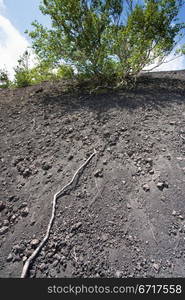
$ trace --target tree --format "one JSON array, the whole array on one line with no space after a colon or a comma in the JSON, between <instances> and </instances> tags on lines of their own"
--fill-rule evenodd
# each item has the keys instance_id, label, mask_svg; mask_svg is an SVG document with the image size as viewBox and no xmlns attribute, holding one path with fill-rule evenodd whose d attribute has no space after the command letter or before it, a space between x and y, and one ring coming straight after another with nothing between
<instances>
[{"instance_id":1,"label":"tree","mask_svg":"<svg viewBox=\"0 0 185 300\"><path fill-rule=\"evenodd\" d=\"M32 23L34 30L28 33L33 41L33 48L38 56L43 60L52 62L55 65L59 64L62 60L76 69L78 73L105 79L113 79L120 80L137 75L146 65L151 63L157 58L162 59L170 53L174 47L176 36L181 33L184 27L184 23L178 23L178 13L184 1L166 0L67 0L41 0L40 11L51 18L51 28L47 28L40 24L36 21Z\"/></svg>"}]
</instances>

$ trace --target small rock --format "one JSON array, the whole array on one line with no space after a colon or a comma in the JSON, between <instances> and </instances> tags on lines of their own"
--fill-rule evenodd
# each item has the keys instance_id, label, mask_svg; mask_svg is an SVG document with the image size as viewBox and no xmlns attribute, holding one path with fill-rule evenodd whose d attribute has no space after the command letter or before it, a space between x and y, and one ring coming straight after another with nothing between
<instances>
[{"instance_id":1,"label":"small rock","mask_svg":"<svg viewBox=\"0 0 185 300\"><path fill-rule=\"evenodd\" d=\"M41 242L37 239L33 239L30 244L32 247L33 248L34 248Z\"/></svg>"},{"instance_id":2,"label":"small rock","mask_svg":"<svg viewBox=\"0 0 185 300\"><path fill-rule=\"evenodd\" d=\"M13 255L10 253L7 258L6 261L9 262L13 259Z\"/></svg>"},{"instance_id":3,"label":"small rock","mask_svg":"<svg viewBox=\"0 0 185 300\"><path fill-rule=\"evenodd\" d=\"M152 174L150 175L154 174L154 170L152 168L150 171L149 169L149 174Z\"/></svg>"},{"instance_id":4,"label":"small rock","mask_svg":"<svg viewBox=\"0 0 185 300\"><path fill-rule=\"evenodd\" d=\"M47 267L45 263L41 263L39 266L39 269L42 271L44 271Z\"/></svg>"},{"instance_id":5,"label":"small rock","mask_svg":"<svg viewBox=\"0 0 185 300\"><path fill-rule=\"evenodd\" d=\"M68 156L68 159L69 161L73 159L74 156L71 154Z\"/></svg>"},{"instance_id":6,"label":"small rock","mask_svg":"<svg viewBox=\"0 0 185 300\"><path fill-rule=\"evenodd\" d=\"M3 223L4 226L9 226L9 221L8 220L4 220Z\"/></svg>"},{"instance_id":7,"label":"small rock","mask_svg":"<svg viewBox=\"0 0 185 300\"><path fill-rule=\"evenodd\" d=\"M25 262L27 259L27 258L28 257L24 256L23 255L22 260L24 264Z\"/></svg>"},{"instance_id":8,"label":"small rock","mask_svg":"<svg viewBox=\"0 0 185 300\"><path fill-rule=\"evenodd\" d=\"M160 266L158 263L154 263L153 266L153 267L158 273Z\"/></svg>"},{"instance_id":9,"label":"small rock","mask_svg":"<svg viewBox=\"0 0 185 300\"><path fill-rule=\"evenodd\" d=\"M13 202L11 201L15 202L19 200L19 197L14 195L10 195L12 196L9 196L8 201Z\"/></svg>"},{"instance_id":10,"label":"small rock","mask_svg":"<svg viewBox=\"0 0 185 300\"><path fill-rule=\"evenodd\" d=\"M170 121L169 124L171 125L175 125L177 123L174 121Z\"/></svg>"},{"instance_id":11,"label":"small rock","mask_svg":"<svg viewBox=\"0 0 185 300\"><path fill-rule=\"evenodd\" d=\"M57 260L60 260L61 258L61 256L60 255L56 253L53 257Z\"/></svg>"},{"instance_id":12,"label":"small rock","mask_svg":"<svg viewBox=\"0 0 185 300\"><path fill-rule=\"evenodd\" d=\"M160 190L163 190L164 186L163 187L163 182L159 182L158 181L157 186Z\"/></svg>"},{"instance_id":13,"label":"small rock","mask_svg":"<svg viewBox=\"0 0 185 300\"><path fill-rule=\"evenodd\" d=\"M44 88L43 90L43 87L39 88L35 91L35 93L39 93L43 92Z\"/></svg>"},{"instance_id":14,"label":"small rock","mask_svg":"<svg viewBox=\"0 0 185 300\"><path fill-rule=\"evenodd\" d=\"M146 160L146 164L147 163L150 165L152 165L153 161L152 158L146 158L145 162Z\"/></svg>"},{"instance_id":15,"label":"small rock","mask_svg":"<svg viewBox=\"0 0 185 300\"><path fill-rule=\"evenodd\" d=\"M95 177L103 177L102 170L103 172L103 169L99 169L95 171L94 174Z\"/></svg>"},{"instance_id":16,"label":"small rock","mask_svg":"<svg viewBox=\"0 0 185 300\"><path fill-rule=\"evenodd\" d=\"M11 221L12 222L14 222L17 217L15 214L13 216L12 214Z\"/></svg>"},{"instance_id":17,"label":"small rock","mask_svg":"<svg viewBox=\"0 0 185 300\"><path fill-rule=\"evenodd\" d=\"M5 205L3 201L0 201L0 213L5 207Z\"/></svg>"},{"instance_id":18,"label":"small rock","mask_svg":"<svg viewBox=\"0 0 185 300\"><path fill-rule=\"evenodd\" d=\"M109 237L108 234L103 234L101 238L103 241L107 241Z\"/></svg>"},{"instance_id":19,"label":"small rock","mask_svg":"<svg viewBox=\"0 0 185 300\"><path fill-rule=\"evenodd\" d=\"M174 210L173 209L172 215L175 216L177 215L177 212Z\"/></svg>"},{"instance_id":20,"label":"small rock","mask_svg":"<svg viewBox=\"0 0 185 300\"><path fill-rule=\"evenodd\" d=\"M128 209L131 209L132 207L128 202L127 205L126 205Z\"/></svg>"},{"instance_id":21,"label":"small rock","mask_svg":"<svg viewBox=\"0 0 185 300\"><path fill-rule=\"evenodd\" d=\"M54 267L55 267L59 264L58 260L55 260L52 265Z\"/></svg>"},{"instance_id":22,"label":"small rock","mask_svg":"<svg viewBox=\"0 0 185 300\"><path fill-rule=\"evenodd\" d=\"M122 274L122 272L118 270L115 272L115 277L118 278L120 278Z\"/></svg>"},{"instance_id":23,"label":"small rock","mask_svg":"<svg viewBox=\"0 0 185 300\"><path fill-rule=\"evenodd\" d=\"M2 235L8 232L8 228L9 230L8 226L4 226L0 228L0 235Z\"/></svg>"},{"instance_id":24,"label":"small rock","mask_svg":"<svg viewBox=\"0 0 185 300\"><path fill-rule=\"evenodd\" d=\"M42 167L42 169L46 171L50 169L52 167L49 163L45 162L43 162Z\"/></svg>"},{"instance_id":25,"label":"small rock","mask_svg":"<svg viewBox=\"0 0 185 300\"><path fill-rule=\"evenodd\" d=\"M15 247L14 245L12 250L15 254L19 254L22 253L25 249L26 248L22 245L16 244Z\"/></svg>"},{"instance_id":26,"label":"small rock","mask_svg":"<svg viewBox=\"0 0 185 300\"><path fill-rule=\"evenodd\" d=\"M74 231L78 230L82 225L82 224L83 223L79 222L75 224L71 227L71 232Z\"/></svg>"},{"instance_id":27,"label":"small rock","mask_svg":"<svg viewBox=\"0 0 185 300\"><path fill-rule=\"evenodd\" d=\"M31 174L31 170L28 168L26 168L23 172L23 177L29 177Z\"/></svg>"},{"instance_id":28,"label":"small rock","mask_svg":"<svg viewBox=\"0 0 185 300\"><path fill-rule=\"evenodd\" d=\"M143 187L143 189L145 192L150 191L150 188L148 184L144 184Z\"/></svg>"},{"instance_id":29,"label":"small rock","mask_svg":"<svg viewBox=\"0 0 185 300\"><path fill-rule=\"evenodd\" d=\"M19 210L20 209L27 207L27 203L25 202L21 203L21 205L19 206Z\"/></svg>"},{"instance_id":30,"label":"small rock","mask_svg":"<svg viewBox=\"0 0 185 300\"><path fill-rule=\"evenodd\" d=\"M26 217L29 213L28 207L24 207L26 208L22 209L21 214L22 217Z\"/></svg>"}]
</instances>

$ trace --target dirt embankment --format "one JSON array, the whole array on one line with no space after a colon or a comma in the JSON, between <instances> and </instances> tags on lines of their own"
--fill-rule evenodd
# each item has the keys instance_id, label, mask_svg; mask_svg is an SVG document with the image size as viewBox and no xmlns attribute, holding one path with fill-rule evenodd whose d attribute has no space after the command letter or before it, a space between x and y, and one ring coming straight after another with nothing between
<instances>
[{"instance_id":1,"label":"dirt embankment","mask_svg":"<svg viewBox=\"0 0 185 300\"><path fill-rule=\"evenodd\" d=\"M0 91L0 259L0 277L20 277L24 261L29 257L45 234L51 213L53 195L70 181L75 172L96 148L97 154L83 171L79 179L58 199L56 216L49 239L31 266L29 273L29 277L185 277L185 256L184 251L185 239L185 89L185 71L166 73L155 73L143 78L134 90L113 92L88 96L82 93L65 93L63 82L6 91Z\"/></svg>"}]
</instances>

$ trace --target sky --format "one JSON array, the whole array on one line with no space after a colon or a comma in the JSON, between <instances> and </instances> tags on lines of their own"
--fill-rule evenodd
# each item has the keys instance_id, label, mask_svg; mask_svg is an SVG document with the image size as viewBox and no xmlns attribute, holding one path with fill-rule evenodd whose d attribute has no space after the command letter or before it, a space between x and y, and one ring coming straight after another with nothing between
<instances>
[{"instance_id":1,"label":"sky","mask_svg":"<svg viewBox=\"0 0 185 300\"><path fill-rule=\"evenodd\" d=\"M24 33L26 29L31 30L31 21L37 20L44 25L50 25L49 17L42 15L39 9L40 0L0 0L0 69L6 67L9 72L10 76L13 77L13 69L16 65L17 61L19 58L31 43L27 35ZM185 69L185 55L180 58L173 60L169 63L165 63L155 70L176 70ZM180 20L185 22L185 5L180 13ZM174 58L173 53L167 58L167 62L168 61ZM182 42L185 43L185 38Z\"/></svg>"}]
</instances>

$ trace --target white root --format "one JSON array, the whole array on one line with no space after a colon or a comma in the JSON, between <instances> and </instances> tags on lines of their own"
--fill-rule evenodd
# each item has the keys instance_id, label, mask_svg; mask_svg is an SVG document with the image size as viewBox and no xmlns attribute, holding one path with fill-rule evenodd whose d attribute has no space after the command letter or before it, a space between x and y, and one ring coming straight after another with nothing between
<instances>
[{"instance_id":1,"label":"white root","mask_svg":"<svg viewBox=\"0 0 185 300\"><path fill-rule=\"evenodd\" d=\"M96 153L96 152L95 148L94 151L90 156L79 168L75 173L71 181L63 187L60 191L55 194L53 198L52 211L51 217L48 225L46 233L44 237L41 242L31 255L26 261L23 267L22 273L21 274L21 278L26 278L27 274L28 271L31 263L43 246L48 239L50 234L50 232L55 216L56 206L56 202L57 198L59 198L67 187L69 187L73 182L78 173L85 167Z\"/></svg>"}]
</instances>

